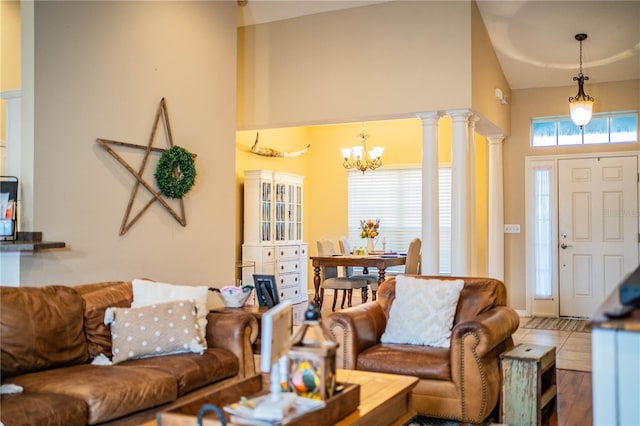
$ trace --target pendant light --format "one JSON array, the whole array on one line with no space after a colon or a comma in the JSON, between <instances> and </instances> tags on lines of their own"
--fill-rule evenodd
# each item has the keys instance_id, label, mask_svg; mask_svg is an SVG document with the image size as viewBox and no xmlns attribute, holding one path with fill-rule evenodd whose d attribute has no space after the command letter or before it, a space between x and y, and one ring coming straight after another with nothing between
<instances>
[{"instance_id":1,"label":"pendant light","mask_svg":"<svg viewBox=\"0 0 640 426\"><path fill-rule=\"evenodd\" d=\"M573 122L582 129L585 125L589 123L592 117L594 98L584 93L584 81L590 79L582 73L582 42L587 38L587 34L580 33L575 35L575 39L580 42L580 63L579 74L572 79L578 82L578 92L576 96L569 98L570 115Z\"/></svg>"}]
</instances>

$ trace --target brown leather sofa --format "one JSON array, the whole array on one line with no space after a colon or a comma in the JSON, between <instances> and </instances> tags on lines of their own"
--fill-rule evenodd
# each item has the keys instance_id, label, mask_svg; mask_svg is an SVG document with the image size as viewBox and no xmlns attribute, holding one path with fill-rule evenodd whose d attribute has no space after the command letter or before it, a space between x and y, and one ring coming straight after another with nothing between
<instances>
[{"instance_id":1,"label":"brown leather sofa","mask_svg":"<svg viewBox=\"0 0 640 426\"><path fill-rule=\"evenodd\" d=\"M452 328L450 348L444 348L403 344L381 344L380 339L385 329L390 309L395 297L395 278L390 278L379 287L378 301L331 313L325 320L325 326L339 343L337 358L337 368L353 369L414 376L420 379L411 395L411 406L418 414L469 423L480 423L488 417L498 402L500 387L499 355L513 346L512 335L519 327L519 318L516 312L506 305L506 290L504 284L498 280L485 278L463 278L464 286L461 291ZM457 277L441 277L413 276L418 278L453 279Z\"/></svg>"},{"instance_id":2,"label":"brown leather sofa","mask_svg":"<svg viewBox=\"0 0 640 426\"><path fill-rule=\"evenodd\" d=\"M113 365L94 365L90 362L101 352L111 354L111 333L103 321L106 307L130 307L133 298L131 282L106 282L76 286L18 287L0 287L0 340L2 384L14 384L23 387L23 393L1 396L0 419L5 426L34 425L66 426L104 424L137 425L153 419L156 412L255 374L255 369L251 345L258 336L258 325L253 315L242 313L209 313L206 332L207 348L203 354L185 353L129 360Z\"/></svg>"}]
</instances>

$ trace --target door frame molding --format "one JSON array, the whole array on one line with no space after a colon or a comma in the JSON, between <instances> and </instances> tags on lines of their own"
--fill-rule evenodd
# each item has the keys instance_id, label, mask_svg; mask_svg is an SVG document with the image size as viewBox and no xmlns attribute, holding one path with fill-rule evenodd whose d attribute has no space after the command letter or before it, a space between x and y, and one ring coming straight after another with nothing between
<instances>
[{"instance_id":1,"label":"door frame molding","mask_svg":"<svg viewBox=\"0 0 640 426\"><path fill-rule=\"evenodd\" d=\"M539 155L525 156L525 246L525 316L537 315L558 317L559 313L558 234L558 160L615 157L635 157L638 162L638 170L640 170L640 150L633 150L629 151L602 152L588 153ZM532 211L533 211L533 173L534 167L547 167L551 172L552 208L552 219L553 273L552 296L548 299L539 299L537 304L545 308L541 311L539 306L534 313L535 283L533 256L534 252L534 239L527 237L533 235L534 227ZM640 204L640 182L636 187L638 194L638 199ZM640 214L638 214L638 228L640 231Z\"/></svg>"}]
</instances>

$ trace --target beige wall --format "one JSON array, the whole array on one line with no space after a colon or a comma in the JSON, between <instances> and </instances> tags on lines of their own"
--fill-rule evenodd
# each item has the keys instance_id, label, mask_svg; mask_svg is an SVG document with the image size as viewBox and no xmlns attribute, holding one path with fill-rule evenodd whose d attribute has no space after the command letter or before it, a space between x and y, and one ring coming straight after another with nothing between
<instances>
[{"instance_id":1,"label":"beige wall","mask_svg":"<svg viewBox=\"0 0 640 426\"><path fill-rule=\"evenodd\" d=\"M525 156L565 154L576 154L621 151L638 151L638 144L628 144L577 146L557 148L539 148L535 149L530 147L530 119L534 117L568 115L568 97L574 96L577 90L577 84L566 87L512 91L512 101L511 106L513 135L504 142L505 209L504 214L505 223L518 224L524 229L525 219L525 200L523 195L525 186L524 164ZM586 85L585 91L595 98L594 112L602 112L640 110L640 80L619 82ZM525 232L518 234L505 234L505 280L509 285L510 302L513 307L524 311L526 307L525 292Z\"/></svg>"},{"instance_id":2,"label":"beige wall","mask_svg":"<svg viewBox=\"0 0 640 426\"><path fill-rule=\"evenodd\" d=\"M471 26L472 68L471 72L472 88L472 108L491 122L495 128L482 129L484 134L500 133L506 135L511 133L510 109L508 104L504 105L495 97L495 88L499 89L510 99L510 88L499 63L476 3L472 1L471 6L472 15Z\"/></svg>"},{"instance_id":3,"label":"beige wall","mask_svg":"<svg viewBox=\"0 0 640 426\"><path fill-rule=\"evenodd\" d=\"M467 108L471 106L471 38L470 11L469 2L421 1L396 1L247 27L239 28L238 89L238 129L247 129L367 121L384 118L402 118L415 117L415 113L443 109Z\"/></svg>"},{"instance_id":4,"label":"beige wall","mask_svg":"<svg viewBox=\"0 0 640 426\"><path fill-rule=\"evenodd\" d=\"M22 258L21 285L67 284L103 280L126 280L142 276L170 282L221 286L234 283L235 163L236 2L65 2L37 2L35 6L35 123L34 230L43 231L45 239L65 241L69 249L49 251ZM166 98L174 142L197 154L196 164L198 174L195 187L185 198L187 227L183 227L156 202L124 236L118 236L119 229L134 182L133 177L95 142L97 137L145 145L148 141L157 107L162 96ZM137 169L142 157L140 151L118 148L118 152ZM159 129L154 146L168 146L163 131ZM149 198L141 187L134 210ZM150 182L153 170L144 174Z\"/></svg>"}]
</instances>

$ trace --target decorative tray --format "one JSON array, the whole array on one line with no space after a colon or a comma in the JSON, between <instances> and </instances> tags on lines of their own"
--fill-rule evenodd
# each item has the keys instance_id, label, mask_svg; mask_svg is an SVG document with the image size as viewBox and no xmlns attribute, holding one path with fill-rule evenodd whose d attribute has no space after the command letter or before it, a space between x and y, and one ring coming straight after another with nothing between
<instances>
[{"instance_id":1,"label":"decorative tray","mask_svg":"<svg viewBox=\"0 0 640 426\"><path fill-rule=\"evenodd\" d=\"M171 408L163 412L157 413L156 420L158 426L179 426L196 425L196 416L201 407L205 404L213 404L222 410L224 406L235 403L243 397L249 397L268 393L268 386L263 389L262 376L257 375L216 390L199 398ZM360 403L360 385L344 383L342 385L344 389L327 400L324 408L309 412L284 424L295 426L330 426L357 409ZM220 423L212 413L203 418L202 426L220 426ZM225 413L228 425L233 425L229 420L229 415Z\"/></svg>"}]
</instances>

